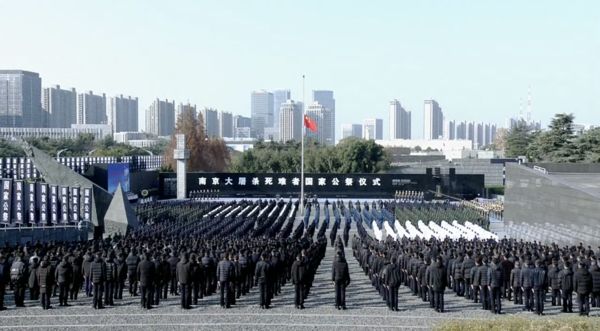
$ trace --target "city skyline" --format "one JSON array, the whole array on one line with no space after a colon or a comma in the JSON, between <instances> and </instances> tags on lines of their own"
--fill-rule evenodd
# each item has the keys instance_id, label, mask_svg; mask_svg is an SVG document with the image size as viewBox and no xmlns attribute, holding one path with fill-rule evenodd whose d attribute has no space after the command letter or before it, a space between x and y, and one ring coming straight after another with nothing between
<instances>
[{"instance_id":1,"label":"city skyline","mask_svg":"<svg viewBox=\"0 0 600 331\"><path fill-rule=\"evenodd\" d=\"M138 97L142 110L156 98L196 103L199 108L209 107L246 116L250 115L249 92L258 88L273 89L287 86L298 101L309 101L309 91L325 88L336 92L336 116L358 124L367 116L387 118L387 101L397 98L413 114L413 138L420 138L422 101L433 98L441 104L447 117L489 121L502 125L508 117L516 116L530 85L533 102L533 116L545 126L555 113L574 112L578 123L595 125L600 103L594 96L600 85L599 44L589 41L599 39L597 2L585 1L565 6L555 2L544 2L543 14L537 2L526 3L514 1L491 3L381 2L377 6L351 5L337 1L323 3L314 1L298 2L284 1L268 10L243 1L220 3L186 2L176 5L135 1L121 3L57 1L50 3L25 0L0 4L0 10L9 14L0 23L2 31L16 31L4 35L5 45L19 45L3 56L1 68L40 72L46 86L55 85L102 92L109 96L124 94ZM289 19L289 13L315 21L328 21L328 25L295 25ZM275 47L279 43L326 50L318 52L299 52L299 47ZM306 100L301 99L302 75L306 75ZM41 56L48 49L54 50L50 56ZM139 120L140 128L144 125L143 112ZM336 128L338 138L341 127L338 119ZM386 124L383 136L390 135ZM421 19L426 12L429 20ZM165 45L156 50L155 44Z\"/></svg>"}]
</instances>

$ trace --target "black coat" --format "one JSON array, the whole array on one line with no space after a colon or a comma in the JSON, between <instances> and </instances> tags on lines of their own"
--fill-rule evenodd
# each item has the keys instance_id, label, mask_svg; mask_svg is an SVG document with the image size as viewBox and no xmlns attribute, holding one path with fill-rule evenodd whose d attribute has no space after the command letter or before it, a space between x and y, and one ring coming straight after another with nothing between
<instances>
[{"instance_id":1,"label":"black coat","mask_svg":"<svg viewBox=\"0 0 600 331\"><path fill-rule=\"evenodd\" d=\"M91 263L90 270L90 278L93 283L101 283L105 281L106 279L106 268L105 264L102 260L101 258L97 258Z\"/></svg>"},{"instance_id":2,"label":"black coat","mask_svg":"<svg viewBox=\"0 0 600 331\"><path fill-rule=\"evenodd\" d=\"M594 267L590 269L590 273L592 277L592 284L593 282L592 291L595 292L600 292L600 268L597 266Z\"/></svg>"},{"instance_id":3,"label":"black coat","mask_svg":"<svg viewBox=\"0 0 600 331\"><path fill-rule=\"evenodd\" d=\"M334 263L333 262L332 273L332 281L339 282L341 282L347 285L350 283L350 278L348 265L346 261L343 257L339 256L337 256Z\"/></svg>"},{"instance_id":4,"label":"black coat","mask_svg":"<svg viewBox=\"0 0 600 331\"><path fill-rule=\"evenodd\" d=\"M504 270L501 265L498 265L488 269L489 286L494 287L501 287L503 286L504 278Z\"/></svg>"},{"instance_id":5,"label":"black coat","mask_svg":"<svg viewBox=\"0 0 600 331\"><path fill-rule=\"evenodd\" d=\"M138 265L140 261L140 260L138 256L133 254L130 254L126 259L125 264L126 262L127 267L127 271L129 275L137 275Z\"/></svg>"},{"instance_id":6,"label":"black coat","mask_svg":"<svg viewBox=\"0 0 600 331\"><path fill-rule=\"evenodd\" d=\"M588 295L591 293L593 285L592 274L585 268L579 268L574 276L574 291L580 295Z\"/></svg>"},{"instance_id":7,"label":"black coat","mask_svg":"<svg viewBox=\"0 0 600 331\"><path fill-rule=\"evenodd\" d=\"M40 287L40 293L43 294L52 292L52 288L55 282L54 278L54 274L52 266L46 261L42 261L42 262L37 272L38 279L38 283Z\"/></svg>"},{"instance_id":8,"label":"black coat","mask_svg":"<svg viewBox=\"0 0 600 331\"><path fill-rule=\"evenodd\" d=\"M183 259L177 263L176 273L178 282L183 285L191 284L192 282L191 271L191 267L189 262L185 259Z\"/></svg>"},{"instance_id":9,"label":"black coat","mask_svg":"<svg viewBox=\"0 0 600 331\"><path fill-rule=\"evenodd\" d=\"M560 270L556 265L556 267L551 265L549 268L547 273L549 286L553 289L560 289L560 278L559 276Z\"/></svg>"},{"instance_id":10,"label":"black coat","mask_svg":"<svg viewBox=\"0 0 600 331\"><path fill-rule=\"evenodd\" d=\"M261 260L256 263L255 272L255 281L257 284L260 283L267 283L269 280L270 268L270 264L263 260Z\"/></svg>"},{"instance_id":11,"label":"black coat","mask_svg":"<svg viewBox=\"0 0 600 331\"><path fill-rule=\"evenodd\" d=\"M147 260L143 260L138 264L137 271L137 275L139 282L140 286L144 286L148 287L153 285L155 277L156 269L155 271L155 266L153 262Z\"/></svg>"},{"instance_id":12,"label":"black coat","mask_svg":"<svg viewBox=\"0 0 600 331\"><path fill-rule=\"evenodd\" d=\"M303 261L299 261L295 260L291 267L291 279L293 284L304 284L306 277L306 273L307 269L306 266Z\"/></svg>"},{"instance_id":13,"label":"black coat","mask_svg":"<svg viewBox=\"0 0 600 331\"><path fill-rule=\"evenodd\" d=\"M447 274L446 269L441 262L436 262L433 268L431 268L429 275L431 282L432 289L437 292L443 292L447 284Z\"/></svg>"},{"instance_id":14,"label":"black coat","mask_svg":"<svg viewBox=\"0 0 600 331\"><path fill-rule=\"evenodd\" d=\"M533 269L533 287L537 289L543 289L547 288L547 275L545 269L544 269L540 267Z\"/></svg>"},{"instance_id":15,"label":"black coat","mask_svg":"<svg viewBox=\"0 0 600 331\"><path fill-rule=\"evenodd\" d=\"M228 260L223 260L218 263L217 268L216 274L218 282L222 282L233 281L235 277L235 271L234 266L232 262Z\"/></svg>"},{"instance_id":16,"label":"black coat","mask_svg":"<svg viewBox=\"0 0 600 331\"><path fill-rule=\"evenodd\" d=\"M73 273L71 265L68 263L63 261L59 263L56 269L55 276L56 282L60 284L64 283L69 284L72 280L72 273Z\"/></svg>"},{"instance_id":17,"label":"black coat","mask_svg":"<svg viewBox=\"0 0 600 331\"><path fill-rule=\"evenodd\" d=\"M564 269L560 271L559 275L561 286L561 290L568 293L573 291L573 285L574 287L573 280L573 275L574 275L573 271L569 268L570 269Z\"/></svg>"},{"instance_id":18,"label":"black coat","mask_svg":"<svg viewBox=\"0 0 600 331\"><path fill-rule=\"evenodd\" d=\"M386 270L385 279L386 286L395 287L399 286L401 281L400 270L398 264L389 264Z\"/></svg>"}]
</instances>

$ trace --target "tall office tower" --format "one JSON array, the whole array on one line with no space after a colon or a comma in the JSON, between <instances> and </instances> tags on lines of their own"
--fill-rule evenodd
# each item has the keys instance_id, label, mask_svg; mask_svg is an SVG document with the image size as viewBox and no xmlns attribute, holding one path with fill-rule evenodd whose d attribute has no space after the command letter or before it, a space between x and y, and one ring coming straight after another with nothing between
<instances>
[{"instance_id":1,"label":"tall office tower","mask_svg":"<svg viewBox=\"0 0 600 331\"><path fill-rule=\"evenodd\" d=\"M429 140L440 139L443 135L443 113L438 103L434 100L425 100L424 105L424 139Z\"/></svg>"},{"instance_id":2,"label":"tall office tower","mask_svg":"<svg viewBox=\"0 0 600 331\"><path fill-rule=\"evenodd\" d=\"M148 109L147 109L145 118L146 124L145 131L158 136L170 136L173 134L175 127L175 102L172 101L155 99Z\"/></svg>"},{"instance_id":3,"label":"tall office tower","mask_svg":"<svg viewBox=\"0 0 600 331\"><path fill-rule=\"evenodd\" d=\"M369 140L369 139L374 140L383 140L383 119L378 119L372 118L370 119L365 119L363 125L363 138Z\"/></svg>"},{"instance_id":4,"label":"tall office tower","mask_svg":"<svg viewBox=\"0 0 600 331\"><path fill-rule=\"evenodd\" d=\"M70 128L72 124L77 124L77 94L74 88L70 90L61 89L59 85L57 85L43 89L43 101L44 119L47 119L47 123L46 127L53 128Z\"/></svg>"},{"instance_id":5,"label":"tall office tower","mask_svg":"<svg viewBox=\"0 0 600 331\"><path fill-rule=\"evenodd\" d=\"M289 89L281 89L272 91L273 95L273 127L277 129L279 128L279 113L282 105L291 99L291 93Z\"/></svg>"},{"instance_id":6,"label":"tall office tower","mask_svg":"<svg viewBox=\"0 0 600 331\"><path fill-rule=\"evenodd\" d=\"M263 90L259 90L257 91L253 91L251 95L251 114L252 124L251 122L252 135L257 138L264 138L264 129L266 128L273 127L274 122L273 113L274 98L273 93Z\"/></svg>"},{"instance_id":7,"label":"tall office tower","mask_svg":"<svg viewBox=\"0 0 600 331\"><path fill-rule=\"evenodd\" d=\"M477 142L475 141L476 137L476 126L474 122L468 122L467 125L467 135L466 139L469 140L471 140L474 145Z\"/></svg>"},{"instance_id":8,"label":"tall office tower","mask_svg":"<svg viewBox=\"0 0 600 331\"><path fill-rule=\"evenodd\" d=\"M474 144L476 144L476 148L478 149L483 147L484 143L484 127L483 123L478 123L476 124L475 137Z\"/></svg>"},{"instance_id":9,"label":"tall office tower","mask_svg":"<svg viewBox=\"0 0 600 331\"><path fill-rule=\"evenodd\" d=\"M77 109L77 124L106 124L108 120L107 119L106 94L98 95L94 95L92 91L88 91L87 93L78 94Z\"/></svg>"},{"instance_id":10,"label":"tall office tower","mask_svg":"<svg viewBox=\"0 0 600 331\"><path fill-rule=\"evenodd\" d=\"M456 138L456 128L455 121L453 120L448 121L444 118L444 133L443 135L444 139L449 140L455 140Z\"/></svg>"},{"instance_id":11,"label":"tall office tower","mask_svg":"<svg viewBox=\"0 0 600 331\"><path fill-rule=\"evenodd\" d=\"M42 96L41 79L38 73L31 72L20 70L0 70L0 127L20 127L37 128L42 127Z\"/></svg>"},{"instance_id":12,"label":"tall office tower","mask_svg":"<svg viewBox=\"0 0 600 331\"><path fill-rule=\"evenodd\" d=\"M330 90L313 90L312 93L313 99L313 103L317 102L328 110L328 123L326 128L331 134L330 140L335 144L335 119L336 121L335 112L336 108L335 105L334 92Z\"/></svg>"},{"instance_id":13,"label":"tall office tower","mask_svg":"<svg viewBox=\"0 0 600 331\"><path fill-rule=\"evenodd\" d=\"M492 124L490 128L490 143L495 143L496 139L497 131L497 126L496 124Z\"/></svg>"},{"instance_id":14,"label":"tall office tower","mask_svg":"<svg viewBox=\"0 0 600 331\"><path fill-rule=\"evenodd\" d=\"M487 146L491 144L492 143L491 138L491 128L489 123L485 123L487 124L484 124L484 131L483 135L484 137L483 142L483 146Z\"/></svg>"},{"instance_id":15,"label":"tall office tower","mask_svg":"<svg viewBox=\"0 0 600 331\"><path fill-rule=\"evenodd\" d=\"M243 138L250 138L251 136L251 124L252 122L250 117L240 116L242 115L236 115L233 120L234 124L234 136L236 139Z\"/></svg>"},{"instance_id":16,"label":"tall office tower","mask_svg":"<svg viewBox=\"0 0 600 331\"><path fill-rule=\"evenodd\" d=\"M225 112L221 111L219 113L219 137L224 138L233 138L234 136L234 131L233 114L229 112Z\"/></svg>"},{"instance_id":17,"label":"tall office tower","mask_svg":"<svg viewBox=\"0 0 600 331\"><path fill-rule=\"evenodd\" d=\"M210 138L214 138L219 137L219 121L218 112L216 109L208 108L204 108L202 111L203 120L204 120L205 135Z\"/></svg>"},{"instance_id":18,"label":"tall office tower","mask_svg":"<svg viewBox=\"0 0 600 331\"><path fill-rule=\"evenodd\" d=\"M296 141L300 141L302 137L302 127L303 123L302 112L302 102L295 102L292 100L288 100L282 104L279 114L279 140L282 142L286 142L292 140Z\"/></svg>"},{"instance_id":19,"label":"tall office tower","mask_svg":"<svg viewBox=\"0 0 600 331\"><path fill-rule=\"evenodd\" d=\"M138 132L138 98L133 98L129 95L126 99L123 95L121 95L110 98L109 115L109 123L111 126L113 133L124 132Z\"/></svg>"},{"instance_id":20,"label":"tall office tower","mask_svg":"<svg viewBox=\"0 0 600 331\"><path fill-rule=\"evenodd\" d=\"M395 100L390 101L389 109L390 131L390 139L411 139L411 112L407 111L403 108L398 100L394 99Z\"/></svg>"},{"instance_id":21,"label":"tall office tower","mask_svg":"<svg viewBox=\"0 0 600 331\"><path fill-rule=\"evenodd\" d=\"M358 124L342 124L341 127L342 135L342 139L351 137L362 138L362 125Z\"/></svg>"},{"instance_id":22,"label":"tall office tower","mask_svg":"<svg viewBox=\"0 0 600 331\"><path fill-rule=\"evenodd\" d=\"M327 145L331 146L335 144L335 132L334 121L335 119L334 112L317 102L313 102L304 113L317 123L317 132L313 132L309 130L306 132L307 138L311 138L323 145Z\"/></svg>"},{"instance_id":23,"label":"tall office tower","mask_svg":"<svg viewBox=\"0 0 600 331\"><path fill-rule=\"evenodd\" d=\"M461 121L456 127L456 139L459 140L466 140L467 138L467 122L465 121Z\"/></svg>"},{"instance_id":24,"label":"tall office tower","mask_svg":"<svg viewBox=\"0 0 600 331\"><path fill-rule=\"evenodd\" d=\"M192 112L193 115L196 119L198 116L197 109L196 105L192 105L188 102L187 104L179 103L175 111L175 127L177 127L178 120L182 113L185 112Z\"/></svg>"}]
</instances>

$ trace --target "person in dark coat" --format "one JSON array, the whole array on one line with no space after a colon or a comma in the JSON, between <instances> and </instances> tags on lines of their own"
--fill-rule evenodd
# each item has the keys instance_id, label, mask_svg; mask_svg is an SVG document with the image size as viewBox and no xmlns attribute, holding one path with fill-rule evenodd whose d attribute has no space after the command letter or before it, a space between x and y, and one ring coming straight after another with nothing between
<instances>
[{"instance_id":1,"label":"person in dark coat","mask_svg":"<svg viewBox=\"0 0 600 331\"><path fill-rule=\"evenodd\" d=\"M73 276L70 288L69 295L70 300L77 300L79 292L81 288L84 281L82 266L83 262L83 258L79 252L75 252L70 258L70 262L72 269L72 274Z\"/></svg>"},{"instance_id":2,"label":"person in dark coat","mask_svg":"<svg viewBox=\"0 0 600 331\"><path fill-rule=\"evenodd\" d=\"M303 292L305 284L304 284L306 276L306 266L304 263L300 254L298 254L294 262L291 267L291 281L295 288L295 308L300 309L304 309L304 296Z\"/></svg>"},{"instance_id":3,"label":"person in dark coat","mask_svg":"<svg viewBox=\"0 0 600 331\"><path fill-rule=\"evenodd\" d=\"M92 282L90 277L90 273L91 263L92 263L94 259L90 252L87 252L82 263L82 271L84 279L85 285L85 292L87 297L91 297L92 295Z\"/></svg>"},{"instance_id":4,"label":"person in dark coat","mask_svg":"<svg viewBox=\"0 0 600 331\"><path fill-rule=\"evenodd\" d=\"M385 285L388 289L388 300L387 304L389 309L394 311L398 311L398 291L400 284L401 280L400 275L400 269L396 257L392 257L391 262L388 266L386 270L385 277ZM427 278L428 274L426 270L425 285L427 285ZM430 266L428 265L427 270L430 270Z\"/></svg>"},{"instance_id":5,"label":"person in dark coat","mask_svg":"<svg viewBox=\"0 0 600 331\"><path fill-rule=\"evenodd\" d=\"M559 274L561 270L558 266L558 260L553 258L552 265L548 269L548 279L549 285L551 292L551 306L561 306L560 283Z\"/></svg>"},{"instance_id":6,"label":"person in dark coat","mask_svg":"<svg viewBox=\"0 0 600 331\"><path fill-rule=\"evenodd\" d=\"M574 290L577 294L578 303L579 307L579 316L589 316L590 309L589 302L589 298L591 291L592 293L593 282L591 273L588 271L586 266L584 262L580 261L578 270L575 273L573 282L574 286Z\"/></svg>"},{"instance_id":7,"label":"person in dark coat","mask_svg":"<svg viewBox=\"0 0 600 331\"><path fill-rule=\"evenodd\" d=\"M55 281L54 276L54 272L47 256L42 260L37 272L38 278L38 282L40 287L41 303L43 310L51 309L50 299L52 295L53 287Z\"/></svg>"},{"instance_id":8,"label":"person in dark coat","mask_svg":"<svg viewBox=\"0 0 600 331\"><path fill-rule=\"evenodd\" d=\"M561 286L562 306L562 313L568 313L566 312L572 313L572 305L573 283L573 273L570 262L566 261L564 264L563 270L559 273L559 277Z\"/></svg>"},{"instance_id":9,"label":"person in dark coat","mask_svg":"<svg viewBox=\"0 0 600 331\"><path fill-rule=\"evenodd\" d=\"M103 309L103 299L104 283L106 279L106 266L99 252L90 266L90 279L93 285L93 305L94 309Z\"/></svg>"},{"instance_id":10,"label":"person in dark coat","mask_svg":"<svg viewBox=\"0 0 600 331\"><path fill-rule=\"evenodd\" d=\"M191 271L190 262L188 261L188 257L187 253L183 253L178 261L176 269L176 277L180 288L181 304L181 309L190 309L191 307Z\"/></svg>"},{"instance_id":11,"label":"person in dark coat","mask_svg":"<svg viewBox=\"0 0 600 331\"><path fill-rule=\"evenodd\" d=\"M114 299L123 299L123 293L128 274L128 268L123 253L120 253L117 258L116 265L117 275L115 292Z\"/></svg>"},{"instance_id":12,"label":"person in dark coat","mask_svg":"<svg viewBox=\"0 0 600 331\"><path fill-rule=\"evenodd\" d=\"M105 291L104 300L106 306L114 306L114 298L115 290L117 286L117 267L114 261L114 256L111 252L108 256L105 263L106 276L104 284L104 293Z\"/></svg>"},{"instance_id":13,"label":"person in dark coat","mask_svg":"<svg viewBox=\"0 0 600 331\"><path fill-rule=\"evenodd\" d=\"M202 277L203 269L202 271L202 266L198 261L196 254L192 254L190 258L190 270L192 298L192 305L198 305L198 299L203 299L203 291L201 290L203 286Z\"/></svg>"},{"instance_id":14,"label":"person in dark coat","mask_svg":"<svg viewBox=\"0 0 600 331\"><path fill-rule=\"evenodd\" d=\"M434 266L431 270L429 276L431 281L432 287L434 293L435 311L442 313L444 312L444 293L445 289L448 284L448 280L446 268L443 264L443 258L439 255Z\"/></svg>"},{"instance_id":15,"label":"person in dark coat","mask_svg":"<svg viewBox=\"0 0 600 331\"><path fill-rule=\"evenodd\" d=\"M515 304L523 304L523 296L521 284L521 269L519 260L514 262L514 267L511 271L510 276L510 287L512 287L512 291L514 295L513 298Z\"/></svg>"},{"instance_id":16,"label":"person in dark coat","mask_svg":"<svg viewBox=\"0 0 600 331\"><path fill-rule=\"evenodd\" d=\"M55 271L55 278L58 285L59 291L59 306L69 306L68 301L69 289L72 281L73 275L73 271L66 255L58 265Z\"/></svg>"},{"instance_id":17,"label":"person in dark coat","mask_svg":"<svg viewBox=\"0 0 600 331\"><path fill-rule=\"evenodd\" d=\"M216 274L218 281L218 285L220 288L220 301L221 307L226 308L231 308L231 282L235 276L234 264L230 261L230 257L228 254L224 254L224 258L218 263L217 267Z\"/></svg>"},{"instance_id":18,"label":"person in dark coat","mask_svg":"<svg viewBox=\"0 0 600 331\"><path fill-rule=\"evenodd\" d=\"M598 262L595 258L591 262L590 273L592 277L592 288L591 299L592 307L600 307L600 267L598 266Z\"/></svg>"},{"instance_id":19,"label":"person in dark coat","mask_svg":"<svg viewBox=\"0 0 600 331\"><path fill-rule=\"evenodd\" d=\"M263 253L260 258L255 267L254 277L255 285L259 286L260 298L260 307L263 309L268 309L270 305L268 292L269 286L270 265L267 261L268 257L268 253Z\"/></svg>"},{"instance_id":20,"label":"person in dark coat","mask_svg":"<svg viewBox=\"0 0 600 331\"><path fill-rule=\"evenodd\" d=\"M535 299L535 313L539 315L544 315L544 303L546 288L547 290L547 283L548 285L546 271L542 266L542 261L537 259L536 263L536 267L533 271L533 287Z\"/></svg>"},{"instance_id":21,"label":"person in dark coat","mask_svg":"<svg viewBox=\"0 0 600 331\"><path fill-rule=\"evenodd\" d=\"M39 285L37 277L37 270L39 267L39 257L35 256L37 257L32 258L32 261L30 266L30 270L28 282L28 286L30 294L30 300L39 300Z\"/></svg>"},{"instance_id":22,"label":"person in dark coat","mask_svg":"<svg viewBox=\"0 0 600 331\"><path fill-rule=\"evenodd\" d=\"M530 261L525 263L525 264L521 271L520 281L524 297L524 304L526 306L522 309L525 311L534 311L533 300L533 280L534 272L533 263L534 262Z\"/></svg>"},{"instance_id":23,"label":"person in dark coat","mask_svg":"<svg viewBox=\"0 0 600 331\"><path fill-rule=\"evenodd\" d=\"M128 277L127 275L129 286L129 292L130 296L138 296L138 266L140 262L140 258L138 257L135 248L129 254L126 259L127 269Z\"/></svg>"},{"instance_id":24,"label":"person in dark coat","mask_svg":"<svg viewBox=\"0 0 600 331\"><path fill-rule=\"evenodd\" d=\"M141 262L137 266L137 273L136 277L139 282L140 291L141 297L141 307L145 309L152 309L152 289L156 272L154 263L150 261L147 254L142 254Z\"/></svg>"},{"instance_id":25,"label":"person in dark coat","mask_svg":"<svg viewBox=\"0 0 600 331\"><path fill-rule=\"evenodd\" d=\"M504 278L505 271L498 258L493 258L493 265L488 270L488 274L490 290L491 300L491 309L494 314L501 314L501 305L502 289L505 283Z\"/></svg>"},{"instance_id":26,"label":"person in dark coat","mask_svg":"<svg viewBox=\"0 0 600 331\"><path fill-rule=\"evenodd\" d=\"M336 300L335 305L337 309L346 309L345 294L346 288L350 283L350 278L348 264L343 256L343 254L340 250L337 254L334 261L332 271L332 280L335 286Z\"/></svg>"},{"instance_id":27,"label":"person in dark coat","mask_svg":"<svg viewBox=\"0 0 600 331\"><path fill-rule=\"evenodd\" d=\"M170 277L170 294L175 296L179 294L179 290L177 282L177 266L179 262L179 258L177 257L175 252L172 252L171 255L168 260L171 270Z\"/></svg>"},{"instance_id":28,"label":"person in dark coat","mask_svg":"<svg viewBox=\"0 0 600 331\"><path fill-rule=\"evenodd\" d=\"M510 259L510 255L505 253L504 257L500 263L503 271L503 279L504 283L502 286L502 296L511 302L513 288L510 284L510 277L512 270L514 267L514 263Z\"/></svg>"},{"instance_id":29,"label":"person in dark coat","mask_svg":"<svg viewBox=\"0 0 600 331\"><path fill-rule=\"evenodd\" d=\"M475 277L476 278L480 288L480 299L482 306L484 310L491 310L490 299L490 291L488 273L489 268L487 258L483 258L481 265L477 267L477 271Z\"/></svg>"},{"instance_id":30,"label":"person in dark coat","mask_svg":"<svg viewBox=\"0 0 600 331\"><path fill-rule=\"evenodd\" d=\"M27 272L27 267L23 261L22 253L18 253L13 262L10 268L11 285L13 289L14 300L16 307L24 307L25 293L26 288L28 279Z\"/></svg>"},{"instance_id":31,"label":"person in dark coat","mask_svg":"<svg viewBox=\"0 0 600 331\"><path fill-rule=\"evenodd\" d=\"M0 251L0 311L8 309L4 305L4 299L6 287L10 281L10 267L7 259L4 252Z\"/></svg>"}]
</instances>

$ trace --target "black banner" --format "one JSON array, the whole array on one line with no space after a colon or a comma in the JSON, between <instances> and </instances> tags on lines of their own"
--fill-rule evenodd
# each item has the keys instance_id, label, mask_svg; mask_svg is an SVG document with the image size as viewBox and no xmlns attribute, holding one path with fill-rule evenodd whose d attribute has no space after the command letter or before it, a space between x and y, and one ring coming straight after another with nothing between
<instances>
[{"instance_id":1,"label":"black banner","mask_svg":"<svg viewBox=\"0 0 600 331\"><path fill-rule=\"evenodd\" d=\"M69 187L60 187L60 210L61 214L60 223L65 225L69 223L70 212L69 209Z\"/></svg>"},{"instance_id":2,"label":"black banner","mask_svg":"<svg viewBox=\"0 0 600 331\"><path fill-rule=\"evenodd\" d=\"M24 221L24 196L23 198L24 192L24 184L22 180L17 180L12 184L14 184L13 197L13 211L14 216L15 224L19 225L23 225Z\"/></svg>"},{"instance_id":3,"label":"black banner","mask_svg":"<svg viewBox=\"0 0 600 331\"><path fill-rule=\"evenodd\" d=\"M2 179L2 195L1 204L2 202L1 211L1 223L5 224L7 225L11 223L11 217L12 195L12 179Z\"/></svg>"},{"instance_id":4,"label":"black banner","mask_svg":"<svg viewBox=\"0 0 600 331\"><path fill-rule=\"evenodd\" d=\"M27 207L28 219L27 217L28 223L29 223L33 225L37 223L36 212L36 183L31 182L33 183L28 183L27 188Z\"/></svg>"},{"instance_id":5,"label":"black banner","mask_svg":"<svg viewBox=\"0 0 600 331\"><path fill-rule=\"evenodd\" d=\"M49 188L48 184L43 183L39 183L39 188L38 193L39 191L38 207L40 214L40 220L39 225L48 225L49 223L48 203L49 199Z\"/></svg>"},{"instance_id":6,"label":"black banner","mask_svg":"<svg viewBox=\"0 0 600 331\"><path fill-rule=\"evenodd\" d=\"M78 187L74 187L72 188L71 189L71 202L70 206L71 214L71 222L76 223L78 223L80 219L80 188Z\"/></svg>"},{"instance_id":7,"label":"black banner","mask_svg":"<svg viewBox=\"0 0 600 331\"><path fill-rule=\"evenodd\" d=\"M58 197L58 187L53 185L51 186L50 187L50 220L51 224L55 225L58 224L59 220L59 213L58 206L59 208Z\"/></svg>"},{"instance_id":8,"label":"black banner","mask_svg":"<svg viewBox=\"0 0 600 331\"><path fill-rule=\"evenodd\" d=\"M92 189L90 188L84 188L83 191L83 220L87 222L91 222L92 202Z\"/></svg>"}]
</instances>

